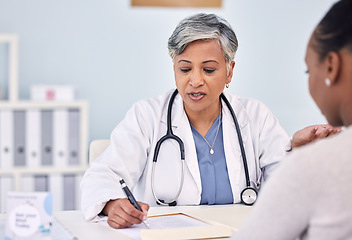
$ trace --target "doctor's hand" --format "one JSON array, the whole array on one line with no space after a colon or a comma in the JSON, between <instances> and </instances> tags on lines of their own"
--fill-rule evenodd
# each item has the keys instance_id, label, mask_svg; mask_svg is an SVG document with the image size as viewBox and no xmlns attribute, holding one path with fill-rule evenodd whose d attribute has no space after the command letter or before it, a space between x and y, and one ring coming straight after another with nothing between
<instances>
[{"instance_id":1,"label":"doctor's hand","mask_svg":"<svg viewBox=\"0 0 352 240\"><path fill-rule=\"evenodd\" d=\"M292 149L302 146L306 144L317 140L323 138L334 135L342 131L341 127L334 127L328 124L324 124L320 125L315 125L309 126L298 131L293 135L291 145Z\"/></svg>"},{"instance_id":2,"label":"doctor's hand","mask_svg":"<svg viewBox=\"0 0 352 240\"><path fill-rule=\"evenodd\" d=\"M147 213L149 209L149 205L138 201L138 203L144 212L142 212L136 209L130 202L127 198L120 198L122 199L111 200L106 204L102 212L109 217L107 221L109 225L113 228L120 228L118 229L129 227L135 224L140 224L142 221L147 219Z\"/></svg>"}]
</instances>

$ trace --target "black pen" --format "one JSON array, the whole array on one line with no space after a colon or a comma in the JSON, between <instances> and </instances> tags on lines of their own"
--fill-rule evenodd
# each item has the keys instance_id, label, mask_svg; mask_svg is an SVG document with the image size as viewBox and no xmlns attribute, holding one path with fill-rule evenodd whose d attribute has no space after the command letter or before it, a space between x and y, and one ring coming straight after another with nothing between
<instances>
[{"instance_id":1,"label":"black pen","mask_svg":"<svg viewBox=\"0 0 352 240\"><path fill-rule=\"evenodd\" d=\"M138 210L142 212L143 212L141 208L131 192L126 184L122 178L121 178L119 182L120 182L121 186L121 187L123 190L126 196L132 205ZM142 221L148 229L149 228L150 228L148 223L146 221Z\"/></svg>"}]
</instances>

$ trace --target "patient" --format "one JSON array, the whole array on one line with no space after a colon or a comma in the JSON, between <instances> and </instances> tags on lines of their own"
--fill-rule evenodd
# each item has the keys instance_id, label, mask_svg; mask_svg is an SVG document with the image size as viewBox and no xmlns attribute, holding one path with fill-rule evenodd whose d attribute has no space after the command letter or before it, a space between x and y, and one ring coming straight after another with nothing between
<instances>
[{"instance_id":1,"label":"patient","mask_svg":"<svg viewBox=\"0 0 352 240\"><path fill-rule=\"evenodd\" d=\"M235 234L234 239L276 240L291 239L352 239L352 149L352 11L352 0L343 0L334 4L315 29L308 43L305 60L308 68L310 94L330 124L334 126L346 126L345 131L333 137L304 146L290 154L264 186L257 202L252 212L240 230Z\"/></svg>"}]
</instances>

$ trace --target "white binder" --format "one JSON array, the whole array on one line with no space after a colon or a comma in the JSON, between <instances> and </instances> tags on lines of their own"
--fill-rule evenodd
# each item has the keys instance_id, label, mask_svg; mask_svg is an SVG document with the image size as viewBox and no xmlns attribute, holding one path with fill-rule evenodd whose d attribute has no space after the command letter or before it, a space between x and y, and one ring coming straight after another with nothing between
<instances>
[{"instance_id":1,"label":"white binder","mask_svg":"<svg viewBox=\"0 0 352 240\"><path fill-rule=\"evenodd\" d=\"M53 161L53 165L57 167L66 167L68 164L68 147L69 141L68 136L69 138L68 127L68 110L66 109L58 109L53 111Z\"/></svg>"},{"instance_id":2,"label":"white binder","mask_svg":"<svg viewBox=\"0 0 352 240\"><path fill-rule=\"evenodd\" d=\"M13 115L13 110L4 109L0 111L0 168L5 170L14 167L14 145L13 126L14 122ZM6 211L7 201L7 193L13 190L13 179L9 176L4 175L0 177L0 212L3 213Z\"/></svg>"},{"instance_id":3,"label":"white binder","mask_svg":"<svg viewBox=\"0 0 352 240\"><path fill-rule=\"evenodd\" d=\"M35 185L34 176L30 174L29 175L25 175L22 177L21 178L21 191L26 192L33 192L35 189Z\"/></svg>"},{"instance_id":4,"label":"white binder","mask_svg":"<svg viewBox=\"0 0 352 240\"><path fill-rule=\"evenodd\" d=\"M2 143L2 136L1 136L2 134L1 129L2 131L2 127L1 125L2 119L1 114L2 116L2 112L0 109L0 169L2 165L2 155L1 153L3 148Z\"/></svg>"},{"instance_id":5,"label":"white binder","mask_svg":"<svg viewBox=\"0 0 352 240\"><path fill-rule=\"evenodd\" d=\"M75 184L76 188L74 189L76 189L75 194L75 210L79 210L80 209L81 201L80 182L81 183L83 176L82 174L76 174L75 177Z\"/></svg>"},{"instance_id":6,"label":"white binder","mask_svg":"<svg viewBox=\"0 0 352 240\"><path fill-rule=\"evenodd\" d=\"M4 169L8 169L13 167L14 165L14 149L13 142L14 144L13 127L14 122L13 117L13 111L11 110L3 109L5 110L1 110L0 121L0 150L1 168Z\"/></svg>"},{"instance_id":7,"label":"white binder","mask_svg":"<svg viewBox=\"0 0 352 240\"><path fill-rule=\"evenodd\" d=\"M28 109L26 113L26 125L25 130L26 128L26 154L27 166L33 168L40 167L41 165L41 113L39 109Z\"/></svg>"},{"instance_id":8,"label":"white binder","mask_svg":"<svg viewBox=\"0 0 352 240\"><path fill-rule=\"evenodd\" d=\"M52 174L50 175L49 184L49 191L52 193L53 197L53 210L56 211L62 211L63 209L63 198L64 200L63 191L63 179L62 174Z\"/></svg>"},{"instance_id":9,"label":"white binder","mask_svg":"<svg viewBox=\"0 0 352 240\"><path fill-rule=\"evenodd\" d=\"M0 180L0 213L5 213L7 210L7 197L8 192L13 191L13 178L11 177L5 176L7 177L1 177Z\"/></svg>"}]
</instances>

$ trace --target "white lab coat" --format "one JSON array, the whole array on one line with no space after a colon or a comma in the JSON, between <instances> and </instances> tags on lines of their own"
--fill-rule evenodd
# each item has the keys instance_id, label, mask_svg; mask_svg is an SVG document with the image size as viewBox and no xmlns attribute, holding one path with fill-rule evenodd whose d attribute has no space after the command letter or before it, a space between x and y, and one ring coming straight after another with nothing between
<instances>
[{"instance_id":1,"label":"white lab coat","mask_svg":"<svg viewBox=\"0 0 352 240\"><path fill-rule=\"evenodd\" d=\"M167 132L167 109L172 90L161 96L139 101L128 111L125 117L111 133L111 143L102 155L92 163L82 179L81 186L82 211L87 220L99 220L98 215L109 199L126 198L119 183L120 178L124 179L127 185L132 189L136 199L152 206L156 205L151 186L153 156L156 143ZM241 131L247 159L250 177L253 182L260 181L261 170L265 180L275 167L276 163L282 159L286 153L290 140L286 133L279 124L277 118L270 112L266 106L257 100L241 98L229 93L225 93L236 114ZM175 99L172 110L172 132L183 140L185 148L185 172L183 188L177 200L178 205L198 205L201 199L202 185L194 141L189 121L183 107L182 99L178 93ZM162 145L159 155L154 176L155 191L158 198L168 201L174 198L179 188L182 170L178 143L172 140L167 140ZM223 141L229 178L235 203L241 202L240 193L246 186L245 176L241 153L234 121L225 103L222 101L223 123Z\"/></svg>"}]
</instances>

